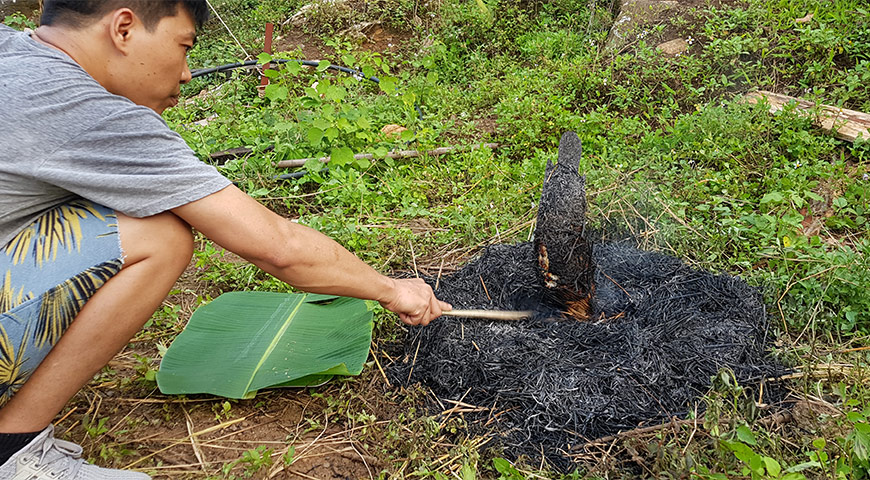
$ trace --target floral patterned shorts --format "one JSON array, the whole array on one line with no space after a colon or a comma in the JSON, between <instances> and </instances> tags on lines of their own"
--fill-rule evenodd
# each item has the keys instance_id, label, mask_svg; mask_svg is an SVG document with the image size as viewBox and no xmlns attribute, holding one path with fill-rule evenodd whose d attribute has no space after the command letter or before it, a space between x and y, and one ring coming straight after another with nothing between
<instances>
[{"instance_id":1,"label":"floral patterned shorts","mask_svg":"<svg viewBox=\"0 0 870 480\"><path fill-rule=\"evenodd\" d=\"M121 270L123 262L116 216L113 210L79 198L49 210L20 232L6 246L0 246L0 406L6 403L25 382L60 338L91 296L109 279Z\"/></svg>"}]
</instances>

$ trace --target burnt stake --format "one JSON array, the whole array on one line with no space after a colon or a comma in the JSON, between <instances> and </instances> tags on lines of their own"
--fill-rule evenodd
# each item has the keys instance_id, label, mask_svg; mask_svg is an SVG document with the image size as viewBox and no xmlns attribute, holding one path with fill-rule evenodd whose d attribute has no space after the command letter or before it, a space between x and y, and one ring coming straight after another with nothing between
<instances>
[{"instance_id":1,"label":"burnt stake","mask_svg":"<svg viewBox=\"0 0 870 480\"><path fill-rule=\"evenodd\" d=\"M537 218L534 245L543 282L556 301L565 305L564 315L580 320L589 320L594 289L593 281L595 268L592 255L594 248L585 231L587 203L585 193L585 177L578 173L582 150L581 140L574 132L565 132L560 140L557 164L547 163Z\"/></svg>"}]
</instances>

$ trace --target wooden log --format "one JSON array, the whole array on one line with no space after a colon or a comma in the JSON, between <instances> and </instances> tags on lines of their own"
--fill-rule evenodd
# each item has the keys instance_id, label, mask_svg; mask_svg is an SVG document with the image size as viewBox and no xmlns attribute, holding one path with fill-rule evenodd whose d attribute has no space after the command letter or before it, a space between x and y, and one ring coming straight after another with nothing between
<instances>
[{"instance_id":1,"label":"wooden log","mask_svg":"<svg viewBox=\"0 0 870 480\"><path fill-rule=\"evenodd\" d=\"M743 100L750 103L758 103L765 99L769 105L769 112L774 113L781 111L787 105L794 102L799 113L809 116L814 114L816 125L826 131L832 131L835 137L852 142L859 138L870 142L870 114L852 110L822 104L818 105L818 113L810 110L817 106L814 102L786 95L765 91L756 91L744 95Z\"/></svg>"},{"instance_id":2,"label":"wooden log","mask_svg":"<svg viewBox=\"0 0 870 480\"><path fill-rule=\"evenodd\" d=\"M470 147L442 147L423 152L416 150L400 150L389 152L385 157L394 159L419 157L423 155L430 156L437 156L449 153L473 150L483 147L493 149L498 147L498 143L487 143L479 145L474 145ZM280 161L275 166L282 168L302 167L310 160L317 160L325 163L330 161L330 156L323 157L314 157ZM375 158L374 154L366 153L354 154L354 160L363 159L371 160Z\"/></svg>"}]
</instances>

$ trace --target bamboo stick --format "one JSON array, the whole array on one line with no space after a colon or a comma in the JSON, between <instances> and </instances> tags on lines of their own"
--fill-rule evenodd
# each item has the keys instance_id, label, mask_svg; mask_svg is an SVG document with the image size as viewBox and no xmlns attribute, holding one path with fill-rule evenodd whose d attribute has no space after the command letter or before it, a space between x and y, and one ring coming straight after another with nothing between
<instances>
[{"instance_id":1,"label":"bamboo stick","mask_svg":"<svg viewBox=\"0 0 870 480\"><path fill-rule=\"evenodd\" d=\"M534 311L512 311L490 310L460 309L454 309L447 311L443 311L441 315L445 316L471 318L479 319L500 320L509 321L520 320L531 317Z\"/></svg>"},{"instance_id":2,"label":"bamboo stick","mask_svg":"<svg viewBox=\"0 0 870 480\"><path fill-rule=\"evenodd\" d=\"M484 143L486 144L476 145L469 147L440 147L429 151L421 152L418 150L400 150L389 152L385 157L394 159L407 158L415 158L423 155L432 156L436 156L454 152L458 152L477 149L483 147L492 149L498 147L498 143ZM303 167L308 160L318 160L324 163L330 162L330 156L323 157L315 157L287 160L277 162L276 167L284 168ZM371 160L375 158L374 154L366 153L354 154L354 160L364 159Z\"/></svg>"}]
</instances>

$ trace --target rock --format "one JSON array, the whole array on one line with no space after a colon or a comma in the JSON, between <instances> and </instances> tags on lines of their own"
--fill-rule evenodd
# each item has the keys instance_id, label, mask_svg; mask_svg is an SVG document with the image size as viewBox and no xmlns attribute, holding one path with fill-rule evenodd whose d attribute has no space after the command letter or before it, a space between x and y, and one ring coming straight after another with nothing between
<instances>
[{"instance_id":1,"label":"rock","mask_svg":"<svg viewBox=\"0 0 870 480\"><path fill-rule=\"evenodd\" d=\"M678 38L661 44L656 47L665 55L671 57L684 53L689 50L689 44L683 38Z\"/></svg>"}]
</instances>

